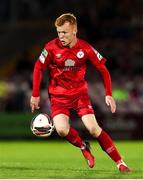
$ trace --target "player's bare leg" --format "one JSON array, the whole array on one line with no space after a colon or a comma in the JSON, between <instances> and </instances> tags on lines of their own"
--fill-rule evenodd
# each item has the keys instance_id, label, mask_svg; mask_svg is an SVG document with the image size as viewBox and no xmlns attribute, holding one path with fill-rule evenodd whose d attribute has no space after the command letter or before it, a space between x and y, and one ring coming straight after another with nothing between
<instances>
[{"instance_id":1,"label":"player's bare leg","mask_svg":"<svg viewBox=\"0 0 143 180\"><path fill-rule=\"evenodd\" d=\"M94 157L91 153L90 150L90 146L88 142L84 142L81 138L78 133L75 129L70 127L69 122L69 117L67 115L63 114L59 114L55 116L54 117L53 119L55 127L57 132L61 137L65 137L69 142L75 146L80 148L82 152L83 155L87 161L88 164L91 169L94 165Z\"/></svg>"},{"instance_id":2,"label":"player's bare leg","mask_svg":"<svg viewBox=\"0 0 143 180\"><path fill-rule=\"evenodd\" d=\"M59 136L63 137L67 136L68 133L70 128L69 119L69 117L67 115L63 114L59 114L55 116L54 116L53 120L56 130L59 135Z\"/></svg>"},{"instance_id":3,"label":"player's bare leg","mask_svg":"<svg viewBox=\"0 0 143 180\"><path fill-rule=\"evenodd\" d=\"M103 130L101 128L98 124L94 115L95 114L90 114L82 116L82 120L85 126L90 133L93 137L97 138L98 141L103 150L109 155L112 160L116 163L118 168L120 172L129 172L130 170L124 162L121 157L114 144L113 143L113 142L109 135Z\"/></svg>"}]
</instances>

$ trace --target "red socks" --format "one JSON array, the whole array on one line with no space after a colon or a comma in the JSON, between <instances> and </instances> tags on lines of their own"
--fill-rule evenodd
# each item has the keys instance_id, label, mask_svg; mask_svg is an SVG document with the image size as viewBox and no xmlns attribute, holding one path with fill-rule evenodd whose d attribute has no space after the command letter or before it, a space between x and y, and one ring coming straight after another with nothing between
<instances>
[{"instance_id":1,"label":"red socks","mask_svg":"<svg viewBox=\"0 0 143 180\"><path fill-rule=\"evenodd\" d=\"M70 143L77 147L81 148L83 144L82 142L84 141L80 138L80 137L78 132L73 128L70 128L68 135L65 137Z\"/></svg>"},{"instance_id":2,"label":"red socks","mask_svg":"<svg viewBox=\"0 0 143 180\"><path fill-rule=\"evenodd\" d=\"M116 148L115 145L114 145L112 140L108 134L107 134L103 129L101 133L97 139L99 143L102 148L112 159L114 161L117 163L120 159L121 161L121 157Z\"/></svg>"},{"instance_id":3,"label":"red socks","mask_svg":"<svg viewBox=\"0 0 143 180\"><path fill-rule=\"evenodd\" d=\"M102 148L111 158L111 159L117 163L118 162L121 160L121 157L116 148L115 145L114 145L112 140L108 134L103 130L102 131L98 138L97 139L99 143ZM77 147L82 148L83 144L83 141L79 135L79 134L74 128L70 128L68 135L65 137L70 143Z\"/></svg>"}]
</instances>

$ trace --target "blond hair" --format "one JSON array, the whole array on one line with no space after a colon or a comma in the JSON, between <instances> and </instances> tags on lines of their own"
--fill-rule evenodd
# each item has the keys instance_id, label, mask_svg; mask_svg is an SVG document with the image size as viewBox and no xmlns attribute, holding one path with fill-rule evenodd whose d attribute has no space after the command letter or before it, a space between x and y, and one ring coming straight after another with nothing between
<instances>
[{"instance_id":1,"label":"blond hair","mask_svg":"<svg viewBox=\"0 0 143 180\"><path fill-rule=\"evenodd\" d=\"M77 27L77 21L75 16L73 16L75 15L70 13L67 13L63 14L56 19L55 24L56 28L57 26L61 26L65 24L65 22L68 22L72 25L76 25Z\"/></svg>"}]
</instances>

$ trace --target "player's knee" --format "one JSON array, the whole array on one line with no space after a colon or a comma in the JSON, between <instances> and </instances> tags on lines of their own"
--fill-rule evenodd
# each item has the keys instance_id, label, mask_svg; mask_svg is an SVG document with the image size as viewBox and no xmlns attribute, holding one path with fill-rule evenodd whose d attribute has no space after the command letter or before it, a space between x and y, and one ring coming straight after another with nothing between
<instances>
[{"instance_id":1,"label":"player's knee","mask_svg":"<svg viewBox=\"0 0 143 180\"><path fill-rule=\"evenodd\" d=\"M98 126L97 127L93 126L91 127L90 127L89 131L92 136L94 137L98 137L100 134L102 129Z\"/></svg>"},{"instance_id":2,"label":"player's knee","mask_svg":"<svg viewBox=\"0 0 143 180\"><path fill-rule=\"evenodd\" d=\"M68 135L69 130L64 128L58 128L57 131L58 135L62 137L64 137Z\"/></svg>"}]
</instances>

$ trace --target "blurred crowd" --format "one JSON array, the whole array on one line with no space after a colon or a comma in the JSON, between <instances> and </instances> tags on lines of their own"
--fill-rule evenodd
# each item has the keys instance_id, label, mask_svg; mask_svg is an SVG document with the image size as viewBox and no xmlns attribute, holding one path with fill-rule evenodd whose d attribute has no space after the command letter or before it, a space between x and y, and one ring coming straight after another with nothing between
<instances>
[{"instance_id":1,"label":"blurred crowd","mask_svg":"<svg viewBox=\"0 0 143 180\"><path fill-rule=\"evenodd\" d=\"M27 49L30 38L25 45L25 50L22 50L12 58L13 64L11 70L5 69L9 72L4 76L0 77L0 111L30 111L29 100L31 94L32 78L32 72L34 63L41 51L45 42L56 36L56 33L53 29L53 24L56 17L63 13L68 12L74 13L77 17L79 28L78 36L85 39L95 47L107 60L106 65L111 73L113 86L113 95L117 102L117 111L120 113L142 113L143 101L143 60L142 62L143 56L142 46L143 38L143 0L111 0L107 1L103 0L88 1L84 0L70 0L67 4L67 0L48 0L50 1L42 0L30 0L32 1L24 0L14 1L2 0L0 2L0 11L1 15L0 22L13 22L13 27L20 23L30 21L30 23L41 20L45 21L50 29L47 33L54 32L45 36L40 35L40 37L37 36L39 43L31 45L31 47ZM107 113L108 109L105 104L104 99L104 92L102 79L98 75L92 66L88 64L89 68L86 79L89 81L89 93L96 111ZM42 111L46 111L49 110L49 103L46 88L48 80L46 72L41 87L41 95L42 99L41 103ZM90 79L92 73L96 76L92 79ZM5 7L9 7L10 11ZM37 48L32 48L36 46Z\"/></svg>"}]
</instances>

